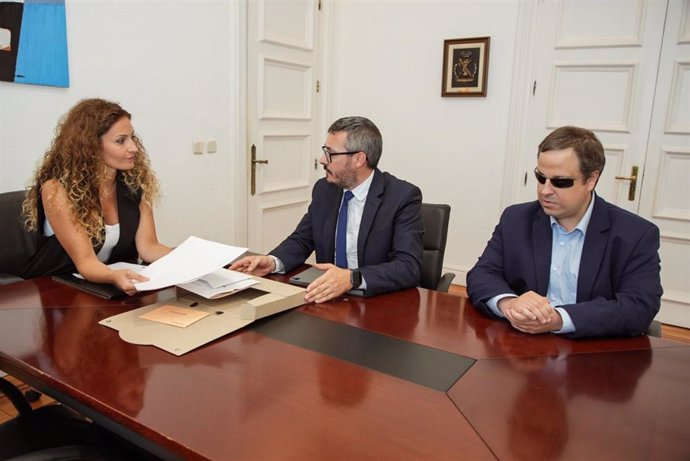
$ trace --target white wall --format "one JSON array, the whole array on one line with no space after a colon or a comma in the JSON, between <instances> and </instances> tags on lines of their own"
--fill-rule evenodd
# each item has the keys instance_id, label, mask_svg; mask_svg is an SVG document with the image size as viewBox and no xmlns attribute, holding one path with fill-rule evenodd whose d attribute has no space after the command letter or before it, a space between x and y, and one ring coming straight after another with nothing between
<instances>
[{"instance_id":1,"label":"white wall","mask_svg":"<svg viewBox=\"0 0 690 461\"><path fill-rule=\"evenodd\" d=\"M516 0L396 0L369 1L343 0L335 3L332 14L333 36L329 53L332 67L328 69L332 84L328 118L332 120L343 115L363 115L372 119L382 131L384 147L380 168L420 186L426 202L450 204L452 208L448 243L444 266L458 273L457 283L464 283L465 272L471 268L487 242L500 214L504 162L508 128L508 119L518 7ZM444 39L491 36L488 89L487 97L459 98L440 97Z\"/></svg>"},{"instance_id":2,"label":"white wall","mask_svg":"<svg viewBox=\"0 0 690 461\"><path fill-rule=\"evenodd\" d=\"M169 1L165 0L131 1L68 0L66 4L70 77L70 88L65 89L0 82L0 192L19 189L26 186L38 161L49 144L58 118L80 99L87 97L100 97L120 102L133 116L134 127L143 139L162 187L163 201L155 213L159 239L166 244L175 245L191 234L228 243L235 241L233 211L229 205L233 202L236 156L237 101L233 89L237 84L233 63L238 54L234 24L238 22L235 4L226 0ZM196 156L192 155L192 142L198 140L217 140L218 153Z\"/></svg>"},{"instance_id":3,"label":"white wall","mask_svg":"<svg viewBox=\"0 0 690 461\"><path fill-rule=\"evenodd\" d=\"M51 139L56 121L70 106L83 97L103 97L121 102L133 114L134 129L142 136L162 185L163 201L155 216L160 240L173 246L191 234L233 244L243 244L245 236L239 230L246 226L244 198L237 190L242 173L235 170L245 154L242 144L244 121L238 118L244 103L235 90L244 86L242 64L244 13L242 0L147 0L125 1L69 0L66 5L71 87L63 89L0 82L0 192L24 187ZM445 266L461 275L456 281L464 284L464 273L473 265L487 241L501 211L501 194L518 6L517 0L337 0L323 3L330 17L324 23L330 38L324 84L327 96L326 124L340 116L358 114L370 117L383 130L384 146L381 168L420 186L426 201L449 203L453 208ZM491 36L488 94L486 98L440 98L443 39ZM217 154L192 155L193 140L217 139L219 150Z\"/></svg>"}]
</instances>

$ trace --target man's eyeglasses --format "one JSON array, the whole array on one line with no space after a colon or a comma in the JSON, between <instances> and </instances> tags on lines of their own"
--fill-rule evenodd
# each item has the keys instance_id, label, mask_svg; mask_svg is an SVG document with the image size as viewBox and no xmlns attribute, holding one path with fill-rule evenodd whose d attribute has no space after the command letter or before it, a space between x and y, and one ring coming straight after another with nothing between
<instances>
[{"instance_id":1,"label":"man's eyeglasses","mask_svg":"<svg viewBox=\"0 0 690 461\"><path fill-rule=\"evenodd\" d=\"M535 167L534 173L536 180L541 184L545 184L546 180L548 179L553 187L561 189L569 188L574 185L575 180L583 178L582 177L574 178L564 177L560 177L548 178Z\"/></svg>"},{"instance_id":2,"label":"man's eyeglasses","mask_svg":"<svg viewBox=\"0 0 690 461\"><path fill-rule=\"evenodd\" d=\"M362 151L344 152L331 152L329 148L326 146L321 146L322 150L326 158L327 163L330 164L332 160L331 159L332 156L343 155L353 155L358 153Z\"/></svg>"}]
</instances>

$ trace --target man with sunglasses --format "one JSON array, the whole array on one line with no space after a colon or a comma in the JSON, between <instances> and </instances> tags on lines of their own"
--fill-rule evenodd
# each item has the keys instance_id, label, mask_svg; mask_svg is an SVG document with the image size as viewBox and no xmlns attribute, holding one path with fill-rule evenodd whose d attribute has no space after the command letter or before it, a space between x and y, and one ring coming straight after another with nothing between
<instances>
[{"instance_id":1,"label":"man with sunglasses","mask_svg":"<svg viewBox=\"0 0 690 461\"><path fill-rule=\"evenodd\" d=\"M293 233L267 256L251 256L243 258L229 268L261 276L271 273L285 273L302 264L314 251L318 268L326 271L308 286L305 298L307 302L324 302L341 295L351 289L360 289L369 295L413 287L419 283L423 252L421 210L422 195L420 189L377 168L382 151L382 137L376 125L365 117L345 117L334 122L330 127L320 160L326 174L313 188L312 201L306 213Z\"/></svg>"},{"instance_id":2,"label":"man with sunglasses","mask_svg":"<svg viewBox=\"0 0 690 461\"><path fill-rule=\"evenodd\" d=\"M467 277L468 294L476 307L491 316L506 318L513 327L523 332L535 334L549 332L575 337L634 336L644 334L659 309L662 290L660 281L659 230L655 225L598 197L594 190L605 164L604 148L591 131L575 127L562 127L549 134L539 146L535 176L537 180L537 201L510 206L503 213L485 250Z\"/></svg>"}]
</instances>

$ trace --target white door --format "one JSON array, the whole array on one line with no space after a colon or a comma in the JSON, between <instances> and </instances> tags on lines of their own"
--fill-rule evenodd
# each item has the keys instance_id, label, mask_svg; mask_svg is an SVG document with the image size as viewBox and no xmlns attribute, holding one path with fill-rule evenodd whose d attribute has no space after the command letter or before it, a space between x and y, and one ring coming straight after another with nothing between
<instances>
[{"instance_id":1,"label":"white door","mask_svg":"<svg viewBox=\"0 0 690 461\"><path fill-rule=\"evenodd\" d=\"M534 93L528 107L528 135L524 138L522 170L517 172L524 186L514 201L534 200L536 184L531 171L536 163L536 146L553 129L567 124L592 128L603 143L606 153L606 167L596 191L607 200L653 221L661 230L662 283L665 291L658 321L690 328L690 194L688 190L690 179L690 0L547 0L538 6L534 44ZM630 195L630 181L616 177L630 177L633 167L638 167L635 195Z\"/></svg>"},{"instance_id":2,"label":"white door","mask_svg":"<svg viewBox=\"0 0 690 461\"><path fill-rule=\"evenodd\" d=\"M251 251L265 253L271 250L293 230L307 208L313 184L322 134L317 132L318 125L317 80L319 69L318 57L319 19L318 0L248 0L247 109L248 155L248 245Z\"/></svg>"},{"instance_id":3,"label":"white door","mask_svg":"<svg viewBox=\"0 0 690 461\"><path fill-rule=\"evenodd\" d=\"M535 164L538 143L553 129L566 125L580 126L593 130L604 145L606 156L606 166L597 186L597 193L607 200L631 211L637 212L639 193L629 200L629 181L616 179L615 176L629 177L634 165L642 175L649 127L649 118L652 110L658 61L663 33L667 0L547 0L540 4L537 14L534 57L533 94L530 106L528 135L524 139L523 179L527 177L521 201L535 200L536 181L532 173Z\"/></svg>"},{"instance_id":4,"label":"white door","mask_svg":"<svg viewBox=\"0 0 690 461\"><path fill-rule=\"evenodd\" d=\"M670 0L668 11L662 51L660 59L655 101L650 130L644 178L641 192L639 214L659 226L661 235L662 284L664 288L661 311L657 318L662 322L690 328L690 104L690 0Z\"/></svg>"}]
</instances>

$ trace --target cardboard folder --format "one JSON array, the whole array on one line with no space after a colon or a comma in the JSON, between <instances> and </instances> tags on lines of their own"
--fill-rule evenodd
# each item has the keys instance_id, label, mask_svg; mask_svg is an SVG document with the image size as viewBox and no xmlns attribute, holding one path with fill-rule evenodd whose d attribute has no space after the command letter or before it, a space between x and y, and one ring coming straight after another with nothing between
<instances>
[{"instance_id":1,"label":"cardboard folder","mask_svg":"<svg viewBox=\"0 0 690 461\"><path fill-rule=\"evenodd\" d=\"M124 341L140 345L152 345L178 356L182 355L205 344L248 325L258 319L304 304L305 289L296 286L258 277L252 277L258 280L258 284L230 296L218 299L207 299L177 287L177 297L136 309L101 320L100 324L117 330ZM186 327L181 327L146 319L141 317L163 306L172 306L207 313L208 315Z\"/></svg>"}]
</instances>

